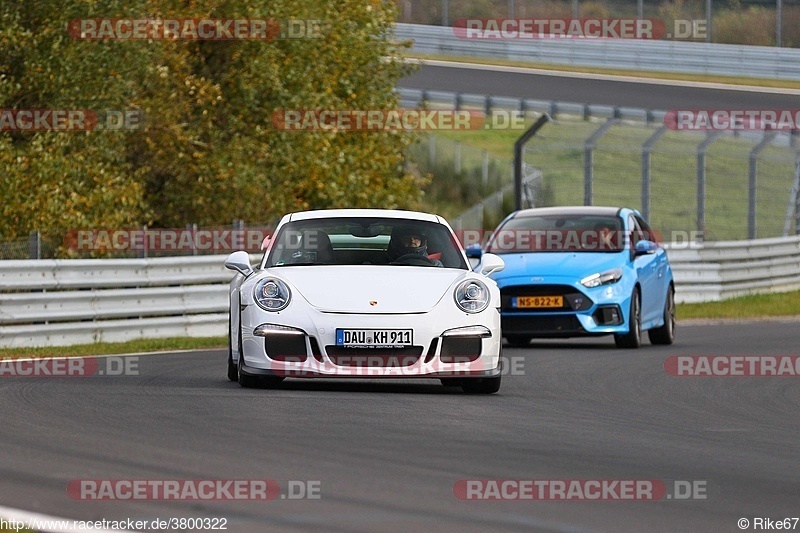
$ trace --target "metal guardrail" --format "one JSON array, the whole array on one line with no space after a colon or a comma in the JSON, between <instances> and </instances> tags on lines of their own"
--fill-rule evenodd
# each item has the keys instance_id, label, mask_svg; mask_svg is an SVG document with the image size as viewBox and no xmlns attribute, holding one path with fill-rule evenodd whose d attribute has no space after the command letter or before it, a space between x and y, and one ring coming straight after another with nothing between
<instances>
[{"instance_id":1,"label":"metal guardrail","mask_svg":"<svg viewBox=\"0 0 800 533\"><path fill-rule=\"evenodd\" d=\"M120 342L144 338L222 336L226 334L228 285L234 274L224 268L224 255L176 257L144 259L30 260L0 261L0 347L43 346L69 345L97 342ZM251 258L255 263L259 256L254 254Z\"/></svg>"},{"instance_id":2,"label":"metal guardrail","mask_svg":"<svg viewBox=\"0 0 800 533\"><path fill-rule=\"evenodd\" d=\"M451 27L398 23L395 28L395 39L400 40L414 40L412 51L420 53L478 57L545 64L585 66L599 68L630 69L728 76L800 80L800 49L708 43L621 39L568 39L564 38L521 40L486 40L458 38Z\"/></svg>"},{"instance_id":3,"label":"metal guardrail","mask_svg":"<svg viewBox=\"0 0 800 533\"><path fill-rule=\"evenodd\" d=\"M109 260L40 260L0 262L0 347L64 345L98 342L120 342L134 339L184 336L197 337L225 335L227 323L227 288L233 274L223 268L224 256L198 256L149 259ZM786 291L800 288L800 236L746 241L669 245L669 255L675 277L678 302L712 301L749 293Z\"/></svg>"},{"instance_id":4,"label":"metal guardrail","mask_svg":"<svg viewBox=\"0 0 800 533\"><path fill-rule=\"evenodd\" d=\"M800 289L800 236L741 241L713 242L687 249L678 249L674 243L668 253L675 278L677 301L684 303L692 302L715 301L753 293L781 292Z\"/></svg>"}]
</instances>

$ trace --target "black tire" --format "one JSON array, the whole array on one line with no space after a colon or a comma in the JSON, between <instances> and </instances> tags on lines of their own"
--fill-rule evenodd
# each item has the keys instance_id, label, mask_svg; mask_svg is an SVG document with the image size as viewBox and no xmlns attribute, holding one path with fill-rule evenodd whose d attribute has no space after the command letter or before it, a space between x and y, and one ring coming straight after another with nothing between
<instances>
[{"instance_id":1,"label":"black tire","mask_svg":"<svg viewBox=\"0 0 800 533\"><path fill-rule=\"evenodd\" d=\"M464 392L471 394L493 394L499 391L501 384L502 376L496 376L498 377L486 378L480 378L464 379L461 385Z\"/></svg>"},{"instance_id":2,"label":"black tire","mask_svg":"<svg viewBox=\"0 0 800 533\"><path fill-rule=\"evenodd\" d=\"M242 355L240 350L238 363L237 368L237 379L240 386L244 388L254 388L259 387L260 381L258 377L245 374L242 370L243 363L244 359Z\"/></svg>"},{"instance_id":3,"label":"black tire","mask_svg":"<svg viewBox=\"0 0 800 533\"><path fill-rule=\"evenodd\" d=\"M637 287L632 294L631 299L631 306L629 318L629 332L625 334L615 334L614 337L617 348L636 349L641 346L641 338L642 334L641 327L641 310L640 293Z\"/></svg>"},{"instance_id":4,"label":"black tire","mask_svg":"<svg viewBox=\"0 0 800 533\"><path fill-rule=\"evenodd\" d=\"M527 347L530 343L531 337L523 335L505 335L506 339L509 345L516 347Z\"/></svg>"},{"instance_id":5,"label":"black tire","mask_svg":"<svg viewBox=\"0 0 800 533\"><path fill-rule=\"evenodd\" d=\"M232 349L231 326L231 318L229 312L228 333L228 351L227 372L227 376L230 381L238 381L238 371L237 364L233 362L232 355Z\"/></svg>"},{"instance_id":6,"label":"black tire","mask_svg":"<svg viewBox=\"0 0 800 533\"><path fill-rule=\"evenodd\" d=\"M664 325L660 327L649 330L648 335L651 343L655 345L669 345L673 344L675 336L675 314L674 291L674 287L670 285L665 303L664 316Z\"/></svg>"}]
</instances>

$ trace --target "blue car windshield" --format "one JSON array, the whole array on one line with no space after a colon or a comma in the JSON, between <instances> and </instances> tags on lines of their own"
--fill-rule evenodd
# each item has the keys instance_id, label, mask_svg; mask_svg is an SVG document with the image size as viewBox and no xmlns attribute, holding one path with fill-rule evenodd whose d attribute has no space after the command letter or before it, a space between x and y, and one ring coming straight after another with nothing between
<instances>
[{"instance_id":1,"label":"blue car windshield","mask_svg":"<svg viewBox=\"0 0 800 533\"><path fill-rule=\"evenodd\" d=\"M622 219L616 216L572 214L521 216L510 219L494 233L486 251L497 254L544 252L602 252L615 253L624 250L627 240L623 225Z\"/></svg>"}]
</instances>

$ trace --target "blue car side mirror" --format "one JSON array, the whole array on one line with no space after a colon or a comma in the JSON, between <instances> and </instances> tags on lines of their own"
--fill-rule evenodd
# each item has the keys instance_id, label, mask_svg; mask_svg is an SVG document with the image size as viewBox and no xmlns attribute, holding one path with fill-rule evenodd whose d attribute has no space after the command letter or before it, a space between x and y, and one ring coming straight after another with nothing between
<instances>
[{"instance_id":1,"label":"blue car side mirror","mask_svg":"<svg viewBox=\"0 0 800 533\"><path fill-rule=\"evenodd\" d=\"M635 255L638 256L646 255L655 253L658 248L658 244L652 241L645 240L641 240L635 243Z\"/></svg>"}]
</instances>

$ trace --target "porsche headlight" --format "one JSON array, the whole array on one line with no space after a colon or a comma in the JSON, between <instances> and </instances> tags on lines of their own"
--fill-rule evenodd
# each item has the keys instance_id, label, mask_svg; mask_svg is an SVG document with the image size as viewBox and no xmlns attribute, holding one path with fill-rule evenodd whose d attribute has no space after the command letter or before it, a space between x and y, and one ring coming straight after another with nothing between
<instances>
[{"instance_id":1,"label":"porsche headlight","mask_svg":"<svg viewBox=\"0 0 800 533\"><path fill-rule=\"evenodd\" d=\"M266 278L259 281L254 288L254 299L258 306L267 311L279 311L285 308L290 302L291 293L287 285L281 280L274 278Z\"/></svg>"},{"instance_id":2,"label":"porsche headlight","mask_svg":"<svg viewBox=\"0 0 800 533\"><path fill-rule=\"evenodd\" d=\"M467 280L458 285L454 295L457 306L463 311L470 313L478 313L484 310L488 307L490 299L490 294L488 288L482 282L475 280Z\"/></svg>"},{"instance_id":3,"label":"porsche headlight","mask_svg":"<svg viewBox=\"0 0 800 533\"><path fill-rule=\"evenodd\" d=\"M593 274L584 278L579 282L587 288L592 288L617 282L621 278L623 273L621 268L616 268L599 273Z\"/></svg>"}]
</instances>

